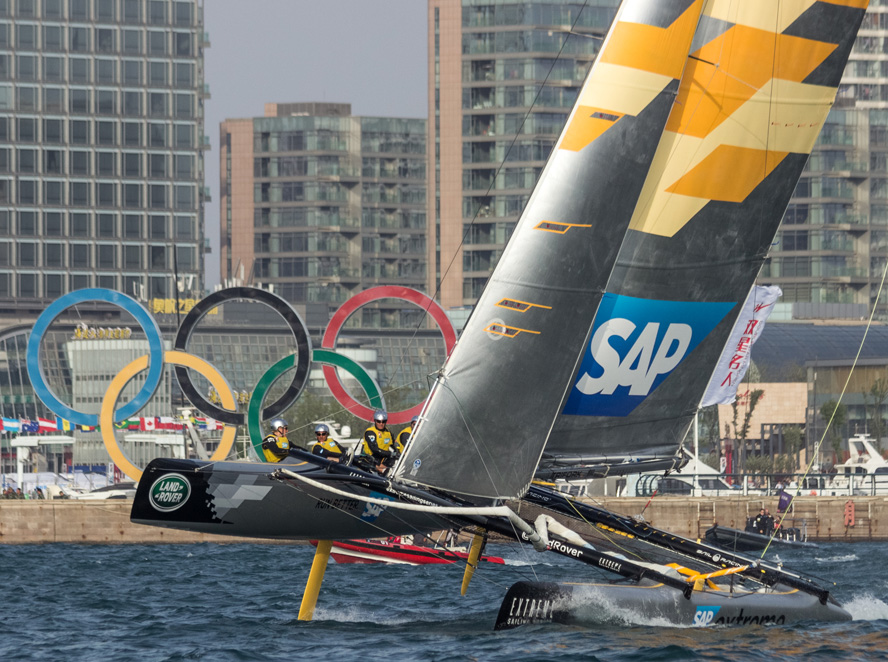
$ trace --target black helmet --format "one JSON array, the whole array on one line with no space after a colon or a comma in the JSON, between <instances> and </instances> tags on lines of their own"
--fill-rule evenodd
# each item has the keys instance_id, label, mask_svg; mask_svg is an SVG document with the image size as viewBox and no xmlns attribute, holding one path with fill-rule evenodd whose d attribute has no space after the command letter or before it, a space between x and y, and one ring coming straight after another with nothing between
<instances>
[{"instance_id":1,"label":"black helmet","mask_svg":"<svg viewBox=\"0 0 888 662\"><path fill-rule=\"evenodd\" d=\"M383 423L387 422L387 412L382 409L377 409L374 414L374 421Z\"/></svg>"}]
</instances>

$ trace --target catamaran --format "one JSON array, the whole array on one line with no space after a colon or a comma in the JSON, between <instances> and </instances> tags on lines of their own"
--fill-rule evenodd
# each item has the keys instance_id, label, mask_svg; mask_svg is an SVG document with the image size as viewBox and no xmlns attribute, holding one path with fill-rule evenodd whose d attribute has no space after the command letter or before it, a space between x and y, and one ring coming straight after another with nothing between
<instances>
[{"instance_id":1,"label":"catamaran","mask_svg":"<svg viewBox=\"0 0 888 662\"><path fill-rule=\"evenodd\" d=\"M476 531L463 585L465 592L487 532L493 531L595 566L588 584L520 582L508 590L495 627L499 629L536 622L595 623L597 605L604 602L679 625L771 623L851 618L822 584L781 567L689 540L562 495L538 479L602 475L605 457L645 452L674 454L687 433L718 358L771 245L783 213L833 101L868 0L624 0L515 231L452 352L438 374L410 442L392 476L379 476L295 450L284 464L158 459L146 466L132 510L133 522L235 536L320 540L299 618L311 614L332 540L415 534L462 526Z\"/></svg>"}]
</instances>

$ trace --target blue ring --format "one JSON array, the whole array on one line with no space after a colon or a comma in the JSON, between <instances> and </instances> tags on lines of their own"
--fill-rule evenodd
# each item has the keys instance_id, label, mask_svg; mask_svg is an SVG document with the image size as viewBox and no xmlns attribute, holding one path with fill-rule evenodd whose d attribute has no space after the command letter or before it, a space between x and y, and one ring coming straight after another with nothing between
<instances>
[{"instance_id":1,"label":"blue ring","mask_svg":"<svg viewBox=\"0 0 888 662\"><path fill-rule=\"evenodd\" d=\"M32 329L27 348L27 369L30 380L36 394L51 411L75 424L90 426L98 426L98 414L88 414L75 410L61 402L47 385L42 364L39 359L39 353L43 338L51 323L68 307L88 301L101 301L115 305L132 315L145 332L149 346L149 368L144 386L132 400L115 412L113 421L120 422L139 412L150 400L160 383L163 372L164 356L161 332L156 321L146 309L134 299L122 293L103 288L89 288L68 293L55 301L39 316Z\"/></svg>"}]
</instances>

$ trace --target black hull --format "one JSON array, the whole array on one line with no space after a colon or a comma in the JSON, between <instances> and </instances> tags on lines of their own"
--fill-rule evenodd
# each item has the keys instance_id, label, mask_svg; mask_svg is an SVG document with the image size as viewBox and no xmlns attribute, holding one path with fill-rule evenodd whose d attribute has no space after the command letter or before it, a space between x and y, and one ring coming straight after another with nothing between
<instances>
[{"instance_id":1,"label":"black hull","mask_svg":"<svg viewBox=\"0 0 888 662\"><path fill-rule=\"evenodd\" d=\"M770 547L799 546L815 546L811 543L777 537L772 540L769 536L756 533L718 526L713 526L705 532L704 539L707 543L729 551L747 552L752 551L760 551Z\"/></svg>"}]
</instances>

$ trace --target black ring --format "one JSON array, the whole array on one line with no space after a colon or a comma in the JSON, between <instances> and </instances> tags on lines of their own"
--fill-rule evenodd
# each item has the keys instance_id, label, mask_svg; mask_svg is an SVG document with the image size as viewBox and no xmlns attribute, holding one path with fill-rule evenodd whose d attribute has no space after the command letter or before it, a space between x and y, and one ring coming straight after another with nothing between
<instances>
[{"instance_id":1,"label":"black ring","mask_svg":"<svg viewBox=\"0 0 888 662\"><path fill-rule=\"evenodd\" d=\"M262 419L266 420L282 413L296 401L306 385L311 363L311 343L307 328L299 315L287 301L268 291L250 287L233 287L214 292L197 303L188 313L178 329L174 346L177 351L187 352L187 345L194 327L211 310L223 302L237 299L254 301L267 305L277 312L287 323L295 339L298 353L298 361L292 382L281 397L262 411ZM206 415L228 424L241 425L245 424L245 414L222 409L209 402L198 392L190 378L187 368L175 366L175 374L180 387L192 405Z\"/></svg>"}]
</instances>

